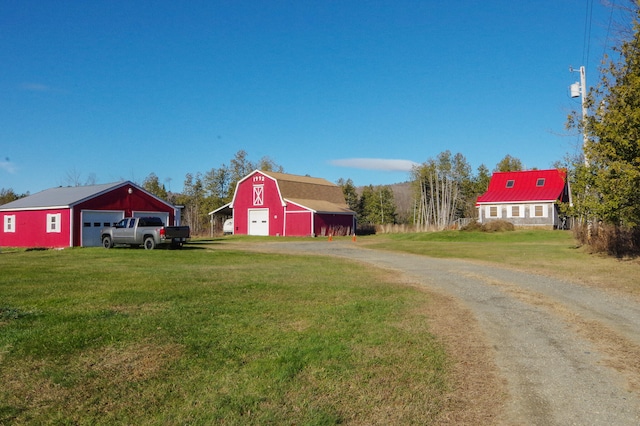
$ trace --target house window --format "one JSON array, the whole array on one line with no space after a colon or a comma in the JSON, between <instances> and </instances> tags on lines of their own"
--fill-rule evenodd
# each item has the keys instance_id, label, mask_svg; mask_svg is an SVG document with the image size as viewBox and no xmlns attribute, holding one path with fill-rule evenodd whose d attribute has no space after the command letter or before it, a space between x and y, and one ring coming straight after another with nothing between
<instances>
[{"instance_id":1,"label":"house window","mask_svg":"<svg viewBox=\"0 0 640 426\"><path fill-rule=\"evenodd\" d=\"M507 188L513 188L515 181L513 180L507 180L506 187Z\"/></svg>"},{"instance_id":2,"label":"house window","mask_svg":"<svg viewBox=\"0 0 640 426\"><path fill-rule=\"evenodd\" d=\"M254 186L253 187L253 205L256 206L262 206L264 203L264 185L256 185Z\"/></svg>"},{"instance_id":3,"label":"house window","mask_svg":"<svg viewBox=\"0 0 640 426\"><path fill-rule=\"evenodd\" d=\"M511 206L511 216L514 217L520 217L520 206L518 205L513 205L515 206Z\"/></svg>"},{"instance_id":4,"label":"house window","mask_svg":"<svg viewBox=\"0 0 640 426\"><path fill-rule=\"evenodd\" d=\"M535 205L531 207L532 218L533 217L546 217L546 211L544 207L546 206L542 205Z\"/></svg>"},{"instance_id":5,"label":"house window","mask_svg":"<svg viewBox=\"0 0 640 426\"><path fill-rule=\"evenodd\" d=\"M489 217L498 217L498 207L496 206L489 206Z\"/></svg>"},{"instance_id":6,"label":"house window","mask_svg":"<svg viewBox=\"0 0 640 426\"><path fill-rule=\"evenodd\" d=\"M60 225L61 219L61 215L62 214L59 213L55 214L47 214L47 232L50 233L57 233L61 232L61 223Z\"/></svg>"},{"instance_id":7,"label":"house window","mask_svg":"<svg viewBox=\"0 0 640 426\"><path fill-rule=\"evenodd\" d=\"M544 186L545 182L545 178L538 178L536 182L536 186L539 187L540 187Z\"/></svg>"},{"instance_id":8,"label":"house window","mask_svg":"<svg viewBox=\"0 0 640 426\"><path fill-rule=\"evenodd\" d=\"M5 215L4 218L4 232L7 233L14 233L15 231L15 215Z\"/></svg>"}]
</instances>

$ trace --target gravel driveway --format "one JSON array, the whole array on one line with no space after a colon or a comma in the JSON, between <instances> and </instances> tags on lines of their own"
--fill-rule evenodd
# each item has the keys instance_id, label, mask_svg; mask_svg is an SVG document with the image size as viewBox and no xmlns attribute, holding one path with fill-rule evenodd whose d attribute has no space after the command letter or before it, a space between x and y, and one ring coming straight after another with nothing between
<instances>
[{"instance_id":1,"label":"gravel driveway","mask_svg":"<svg viewBox=\"0 0 640 426\"><path fill-rule=\"evenodd\" d=\"M263 250L298 253L310 253L343 257L379 267L401 271L414 281L432 290L453 296L472 312L493 351L499 376L505 381L508 394L500 422L507 424L564 425L640 425L640 304L630 298L598 289L583 286L544 276L514 271L484 264L455 260L447 260L362 248L355 243L316 241L260 244Z\"/></svg>"}]
</instances>

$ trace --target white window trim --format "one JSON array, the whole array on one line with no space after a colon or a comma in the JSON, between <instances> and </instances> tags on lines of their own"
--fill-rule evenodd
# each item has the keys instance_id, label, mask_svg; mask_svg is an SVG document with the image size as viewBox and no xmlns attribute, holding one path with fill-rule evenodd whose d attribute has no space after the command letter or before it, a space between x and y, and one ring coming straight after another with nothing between
<instances>
[{"instance_id":1,"label":"white window trim","mask_svg":"<svg viewBox=\"0 0 640 426\"><path fill-rule=\"evenodd\" d=\"M14 233L16 232L15 227L15 215L5 215L3 220L4 224L4 232L7 233Z\"/></svg>"},{"instance_id":2,"label":"white window trim","mask_svg":"<svg viewBox=\"0 0 640 426\"><path fill-rule=\"evenodd\" d=\"M517 205L508 205L507 208L507 218L513 218L511 217L520 218L524 217L524 206L519 204ZM518 207L518 215L513 216L513 207Z\"/></svg>"},{"instance_id":3,"label":"white window trim","mask_svg":"<svg viewBox=\"0 0 640 426\"><path fill-rule=\"evenodd\" d=\"M544 204L535 204L530 206L530 217L533 218L547 218L549 209L548 210L548 205ZM542 207L542 216L539 216L535 215L535 211L536 207Z\"/></svg>"},{"instance_id":4,"label":"white window trim","mask_svg":"<svg viewBox=\"0 0 640 426\"><path fill-rule=\"evenodd\" d=\"M264 185L253 185L253 206L263 206L264 204Z\"/></svg>"},{"instance_id":5,"label":"white window trim","mask_svg":"<svg viewBox=\"0 0 640 426\"><path fill-rule=\"evenodd\" d=\"M501 218L502 216L502 210L500 205L487 205L486 207L485 214L487 218ZM497 211L497 216L493 216L489 213L491 213L491 208L494 207L495 207Z\"/></svg>"},{"instance_id":6,"label":"white window trim","mask_svg":"<svg viewBox=\"0 0 640 426\"><path fill-rule=\"evenodd\" d=\"M46 227L47 233L60 233L61 231L61 216L60 212L55 214L47 214L46 223ZM55 225L55 227L53 226L51 225Z\"/></svg>"}]
</instances>

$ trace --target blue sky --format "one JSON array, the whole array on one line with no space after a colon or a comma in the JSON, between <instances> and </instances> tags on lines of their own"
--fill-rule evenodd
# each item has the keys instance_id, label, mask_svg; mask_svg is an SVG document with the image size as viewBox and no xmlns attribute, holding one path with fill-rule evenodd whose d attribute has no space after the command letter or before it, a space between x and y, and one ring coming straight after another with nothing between
<instances>
[{"instance_id":1,"label":"blue sky","mask_svg":"<svg viewBox=\"0 0 640 426\"><path fill-rule=\"evenodd\" d=\"M290 173L329 179L351 178L356 185L389 184L408 180L411 163L422 163L446 150L463 153L475 171L481 163L492 169L507 154L517 157L529 168L546 168L576 150L582 140L563 129L568 111L579 108L579 100L569 98L568 86L579 78L568 67L586 65L588 86L596 83L598 64L607 45L610 11L596 0L386 1L74 1L1 0L0 13L0 187L31 193L66 183L69 174L103 183L125 179L140 182L153 171L172 191L180 191L186 174L202 172L228 164L238 150L245 150L253 162L266 155ZM593 12L589 31L585 31L589 9Z\"/></svg>"}]
</instances>

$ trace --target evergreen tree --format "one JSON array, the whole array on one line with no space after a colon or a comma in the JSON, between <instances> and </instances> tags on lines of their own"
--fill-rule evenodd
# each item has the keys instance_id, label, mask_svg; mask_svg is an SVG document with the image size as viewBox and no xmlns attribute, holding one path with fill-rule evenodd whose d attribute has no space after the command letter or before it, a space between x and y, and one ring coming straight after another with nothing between
<instances>
[{"instance_id":1,"label":"evergreen tree","mask_svg":"<svg viewBox=\"0 0 640 426\"><path fill-rule=\"evenodd\" d=\"M267 156L263 156L260 160L257 165L257 169L262 171L269 172L269 171L282 173L284 171L283 167L277 164L274 160Z\"/></svg>"},{"instance_id":2,"label":"evergreen tree","mask_svg":"<svg viewBox=\"0 0 640 426\"><path fill-rule=\"evenodd\" d=\"M494 170L496 172L523 171L523 165L520 159L519 159L507 154L496 166Z\"/></svg>"},{"instance_id":3,"label":"evergreen tree","mask_svg":"<svg viewBox=\"0 0 640 426\"><path fill-rule=\"evenodd\" d=\"M363 188L358 205L357 211L358 215L358 222L365 224L382 224L395 223L397 214L395 204L393 198L393 193L388 186L376 186L370 185Z\"/></svg>"},{"instance_id":4,"label":"evergreen tree","mask_svg":"<svg viewBox=\"0 0 640 426\"><path fill-rule=\"evenodd\" d=\"M345 198L345 200L350 209L357 212L359 204L359 199L355 185L351 179L345 180L341 178L337 181L337 185L341 187Z\"/></svg>"},{"instance_id":5,"label":"evergreen tree","mask_svg":"<svg viewBox=\"0 0 640 426\"><path fill-rule=\"evenodd\" d=\"M168 200L168 194L164 186L160 184L158 176L153 172L148 176L146 177L143 183L142 187L147 191L160 198L164 200Z\"/></svg>"},{"instance_id":6,"label":"evergreen tree","mask_svg":"<svg viewBox=\"0 0 640 426\"><path fill-rule=\"evenodd\" d=\"M256 165L249 160L247 152L243 150L236 151L234 158L230 162L229 170L230 174L230 179L228 191L228 198L231 199L234 193L236 185L241 179L257 168Z\"/></svg>"},{"instance_id":7,"label":"evergreen tree","mask_svg":"<svg viewBox=\"0 0 640 426\"><path fill-rule=\"evenodd\" d=\"M640 144L640 49L640 27L638 23L640 9L636 9L633 33L616 48L617 60L611 60L602 72L599 84L591 90L587 99L588 113L585 122L585 128L588 139L585 149L586 165L576 172L585 191L584 197L578 198L581 202L580 210L589 215L611 224L635 227L640 225Z\"/></svg>"},{"instance_id":8,"label":"evergreen tree","mask_svg":"<svg viewBox=\"0 0 640 426\"><path fill-rule=\"evenodd\" d=\"M231 201L233 191L230 187L231 183L231 173L228 166L223 165L219 168L213 168L204 175L204 187L208 197L212 199L214 207L214 209L223 205Z\"/></svg>"},{"instance_id":9,"label":"evergreen tree","mask_svg":"<svg viewBox=\"0 0 640 426\"><path fill-rule=\"evenodd\" d=\"M0 205L2 205L16 200L25 197L29 195L29 193L23 194L16 194L12 188L6 189L1 187L0 192Z\"/></svg>"}]
</instances>

